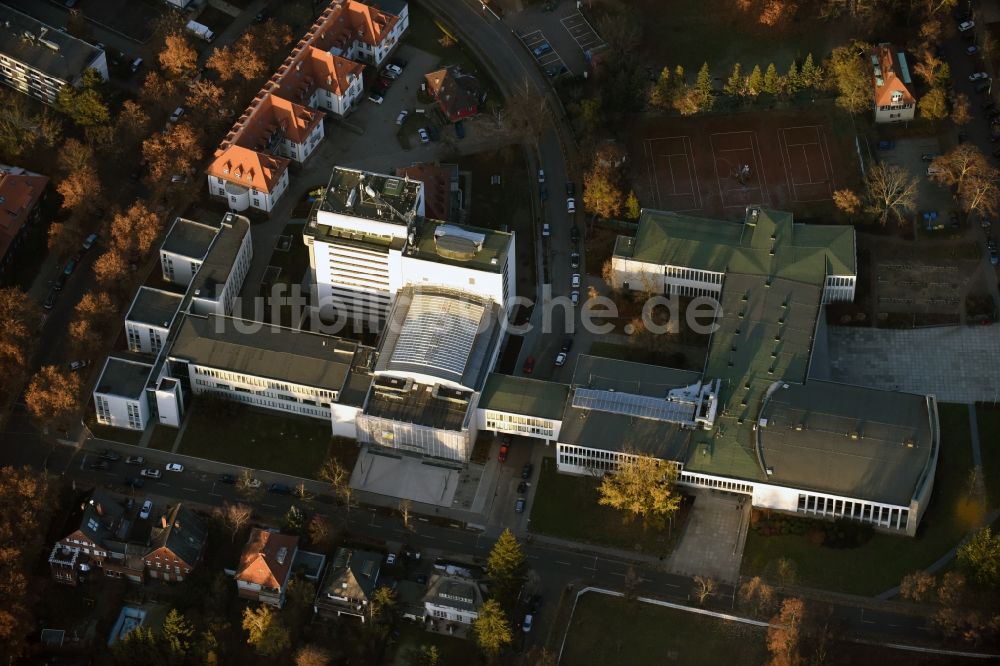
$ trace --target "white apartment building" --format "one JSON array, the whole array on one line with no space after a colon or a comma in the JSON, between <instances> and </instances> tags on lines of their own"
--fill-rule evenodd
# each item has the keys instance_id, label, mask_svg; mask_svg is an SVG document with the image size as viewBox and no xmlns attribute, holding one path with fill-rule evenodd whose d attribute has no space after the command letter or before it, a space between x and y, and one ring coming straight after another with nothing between
<instances>
[{"instance_id":1,"label":"white apartment building","mask_svg":"<svg viewBox=\"0 0 1000 666\"><path fill-rule=\"evenodd\" d=\"M270 212L286 190L289 183L288 166L290 161L286 158L269 154L256 152L238 145L227 145L217 150L215 159L207 170L208 186L211 194L225 199L231 209L237 211L242 211L251 206L265 212Z\"/></svg>"},{"instance_id":2,"label":"white apartment building","mask_svg":"<svg viewBox=\"0 0 1000 666\"><path fill-rule=\"evenodd\" d=\"M143 431L149 422L150 412L146 394L146 389L154 366L140 357L121 356L109 356L102 370L101 376L93 392L97 420L100 424L132 430Z\"/></svg>"},{"instance_id":3,"label":"white apartment building","mask_svg":"<svg viewBox=\"0 0 1000 666\"><path fill-rule=\"evenodd\" d=\"M4 4L0 4L0 82L49 105L54 105L59 90L65 85L78 86L86 69L94 69L104 80L108 79L107 59L104 51L61 30L45 24Z\"/></svg>"},{"instance_id":4,"label":"white apartment building","mask_svg":"<svg viewBox=\"0 0 1000 666\"><path fill-rule=\"evenodd\" d=\"M129 351L158 355L167 339L170 329L183 301L183 295L144 286L140 286L126 316L125 323Z\"/></svg>"},{"instance_id":5,"label":"white apartment building","mask_svg":"<svg viewBox=\"0 0 1000 666\"><path fill-rule=\"evenodd\" d=\"M353 29L352 33L340 38L330 51L353 60L360 60L379 68L396 46L409 25L408 3L391 0L387 2L368 3L357 0L349 0L343 4L347 17Z\"/></svg>"}]
</instances>

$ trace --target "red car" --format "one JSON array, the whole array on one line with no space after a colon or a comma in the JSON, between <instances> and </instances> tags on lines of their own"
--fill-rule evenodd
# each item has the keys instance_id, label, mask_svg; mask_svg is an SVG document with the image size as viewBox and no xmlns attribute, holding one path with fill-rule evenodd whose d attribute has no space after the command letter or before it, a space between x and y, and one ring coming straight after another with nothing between
<instances>
[{"instance_id":1,"label":"red car","mask_svg":"<svg viewBox=\"0 0 1000 666\"><path fill-rule=\"evenodd\" d=\"M509 449L509 444L502 444L499 450L498 458L498 462L503 463L506 461L507 456Z\"/></svg>"},{"instance_id":2,"label":"red car","mask_svg":"<svg viewBox=\"0 0 1000 666\"><path fill-rule=\"evenodd\" d=\"M523 366L523 370L524 374L532 374L535 362L534 357L530 356L525 359Z\"/></svg>"}]
</instances>

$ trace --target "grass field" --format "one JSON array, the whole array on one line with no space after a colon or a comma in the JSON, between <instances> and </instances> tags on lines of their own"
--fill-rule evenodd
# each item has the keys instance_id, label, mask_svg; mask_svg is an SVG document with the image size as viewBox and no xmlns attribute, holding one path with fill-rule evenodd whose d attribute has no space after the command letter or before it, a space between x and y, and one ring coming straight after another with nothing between
<instances>
[{"instance_id":1,"label":"grass field","mask_svg":"<svg viewBox=\"0 0 1000 666\"><path fill-rule=\"evenodd\" d=\"M464 666L481 663L481 656L474 642L444 635L425 631L413 623L405 622L399 626L400 635L397 642L393 649L392 658L384 662L390 666L409 666L416 663L413 655L422 646L436 646L439 654L438 666Z\"/></svg>"},{"instance_id":2,"label":"grass field","mask_svg":"<svg viewBox=\"0 0 1000 666\"><path fill-rule=\"evenodd\" d=\"M314 479L321 465L328 455L337 457L348 470L353 469L359 451L354 443L332 440L329 422L253 409L234 403L202 401L202 405L197 403L188 416L189 421L177 453L244 466L253 469L270 471Z\"/></svg>"},{"instance_id":3,"label":"grass field","mask_svg":"<svg viewBox=\"0 0 1000 666\"><path fill-rule=\"evenodd\" d=\"M758 665L766 662L765 633L763 629L654 605L590 593L582 596L577 604L566 642L561 664L568 666L599 664L606 666L624 666L662 664L720 665Z\"/></svg>"},{"instance_id":4,"label":"grass field","mask_svg":"<svg viewBox=\"0 0 1000 666\"><path fill-rule=\"evenodd\" d=\"M595 478L557 474L555 459L544 458L530 517L531 531L561 538L656 555L666 555L671 551L683 529L683 513L676 519L671 534L667 530L643 529L641 522L625 525L622 512L598 504L598 482Z\"/></svg>"},{"instance_id":5,"label":"grass field","mask_svg":"<svg viewBox=\"0 0 1000 666\"><path fill-rule=\"evenodd\" d=\"M857 594L873 595L897 585L904 575L929 565L958 543L964 534L975 525L983 511L969 496L972 463L968 411L966 405L940 404L941 435L942 441L932 497L915 538L876 534L864 545L851 549L833 549L815 545L803 535L762 536L751 529L746 542L742 569L745 575L767 574L771 563L782 557L790 558L797 566L798 582L803 585Z\"/></svg>"}]
</instances>

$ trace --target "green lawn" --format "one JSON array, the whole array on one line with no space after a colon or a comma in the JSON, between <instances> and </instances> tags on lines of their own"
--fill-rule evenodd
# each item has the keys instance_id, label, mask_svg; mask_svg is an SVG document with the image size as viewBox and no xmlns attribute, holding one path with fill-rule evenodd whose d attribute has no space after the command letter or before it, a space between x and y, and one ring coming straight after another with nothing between
<instances>
[{"instance_id":1,"label":"green lawn","mask_svg":"<svg viewBox=\"0 0 1000 666\"><path fill-rule=\"evenodd\" d=\"M425 631L415 624L404 621L399 627L400 635L396 644L393 649L392 658L385 662L390 666L408 666L414 663L413 653L422 646L436 646L439 654L438 666L466 666L482 663L482 657L473 641Z\"/></svg>"},{"instance_id":2,"label":"green lawn","mask_svg":"<svg viewBox=\"0 0 1000 666\"><path fill-rule=\"evenodd\" d=\"M942 442L932 498L915 538L877 534L866 544L852 549L833 549L814 545L803 535L762 536L750 529L744 551L743 570L744 575L766 574L770 564L782 557L790 558L797 564L799 584L857 594L873 595L897 585L904 575L929 565L953 547L981 516L981 509L968 497L972 467L968 410L965 405L944 404L939 407Z\"/></svg>"},{"instance_id":3,"label":"green lawn","mask_svg":"<svg viewBox=\"0 0 1000 666\"><path fill-rule=\"evenodd\" d=\"M178 432L177 428L161 425L155 425L149 441L148 448L164 451L171 451L174 445Z\"/></svg>"},{"instance_id":4,"label":"green lawn","mask_svg":"<svg viewBox=\"0 0 1000 666\"><path fill-rule=\"evenodd\" d=\"M1000 407L995 406L991 403L977 403L976 410L984 479L989 507L995 507L1000 506Z\"/></svg>"},{"instance_id":5,"label":"green lawn","mask_svg":"<svg viewBox=\"0 0 1000 666\"><path fill-rule=\"evenodd\" d=\"M238 404L210 400L201 395L188 415L189 421L178 450L182 454L241 465L253 469L270 471L314 479L321 465L328 455L336 456L348 469L353 469L358 451L354 441L334 440L331 436L329 422L253 409Z\"/></svg>"},{"instance_id":6,"label":"green lawn","mask_svg":"<svg viewBox=\"0 0 1000 666\"><path fill-rule=\"evenodd\" d=\"M531 511L530 529L534 532L571 540L657 555L665 555L671 551L682 529L683 515L676 519L671 534L667 530L643 529L641 521L626 525L622 519L624 513L598 504L598 480L593 478L560 474L556 472L556 459L544 458Z\"/></svg>"},{"instance_id":7,"label":"green lawn","mask_svg":"<svg viewBox=\"0 0 1000 666\"><path fill-rule=\"evenodd\" d=\"M760 628L673 609L591 593L582 596L577 604L567 638L561 664L568 666L599 664L606 666L625 666L653 664L757 665L766 662L765 631Z\"/></svg>"}]
</instances>

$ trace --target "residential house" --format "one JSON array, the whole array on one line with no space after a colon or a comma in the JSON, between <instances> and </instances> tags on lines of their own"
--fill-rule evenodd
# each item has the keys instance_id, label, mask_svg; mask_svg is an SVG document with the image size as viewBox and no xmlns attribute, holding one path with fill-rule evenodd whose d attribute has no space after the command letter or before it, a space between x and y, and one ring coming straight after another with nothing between
<instances>
[{"instance_id":1,"label":"residential house","mask_svg":"<svg viewBox=\"0 0 1000 666\"><path fill-rule=\"evenodd\" d=\"M283 606L286 590L292 569L292 563L297 553L299 540L297 536L285 535L274 531L257 528L253 528L241 555L239 567L235 577L239 596L279 608Z\"/></svg>"},{"instance_id":2,"label":"residential house","mask_svg":"<svg viewBox=\"0 0 1000 666\"><path fill-rule=\"evenodd\" d=\"M40 209L37 205L49 181L48 177L25 170L19 167L0 165L0 277L4 274L8 265L14 257L18 248L31 227L38 220Z\"/></svg>"},{"instance_id":3,"label":"residential house","mask_svg":"<svg viewBox=\"0 0 1000 666\"><path fill-rule=\"evenodd\" d=\"M377 586L383 555L379 553L345 548L338 548L328 569L315 601L314 609L317 614L330 616L348 615L358 617L364 622L368 614L368 608Z\"/></svg>"},{"instance_id":4,"label":"residential house","mask_svg":"<svg viewBox=\"0 0 1000 666\"><path fill-rule=\"evenodd\" d=\"M471 625L478 617L478 611L483 603L483 593L477 581L473 579L454 575L433 575L423 598L425 613L425 617L446 622L455 622L465 625Z\"/></svg>"},{"instance_id":5,"label":"residential house","mask_svg":"<svg viewBox=\"0 0 1000 666\"><path fill-rule=\"evenodd\" d=\"M89 69L95 70L104 81L108 79L107 58L103 50L64 31L46 24L5 4L0 4L0 82L54 107L59 90L65 86L78 86L82 80L84 72Z\"/></svg>"},{"instance_id":6,"label":"residential house","mask_svg":"<svg viewBox=\"0 0 1000 666\"><path fill-rule=\"evenodd\" d=\"M54 545L49 558L50 569L55 581L76 586L92 572L99 570L107 577L124 578L133 582L143 582L147 574L151 577L169 581L181 581L200 562L207 532L195 514L180 504L168 506L158 522L140 518L137 503L100 489L94 489L82 495L77 508L67 519L68 534Z\"/></svg>"},{"instance_id":7,"label":"residential house","mask_svg":"<svg viewBox=\"0 0 1000 666\"><path fill-rule=\"evenodd\" d=\"M451 66L431 72L425 75L425 80L428 92L437 102L442 112L451 123L478 114L479 106L486 100L486 93L476 77L463 71L459 66Z\"/></svg>"},{"instance_id":8,"label":"residential house","mask_svg":"<svg viewBox=\"0 0 1000 666\"><path fill-rule=\"evenodd\" d=\"M905 54L890 43L881 43L874 47L870 57L873 78L875 122L881 123L903 122L913 120L916 106L913 83Z\"/></svg>"}]
</instances>

